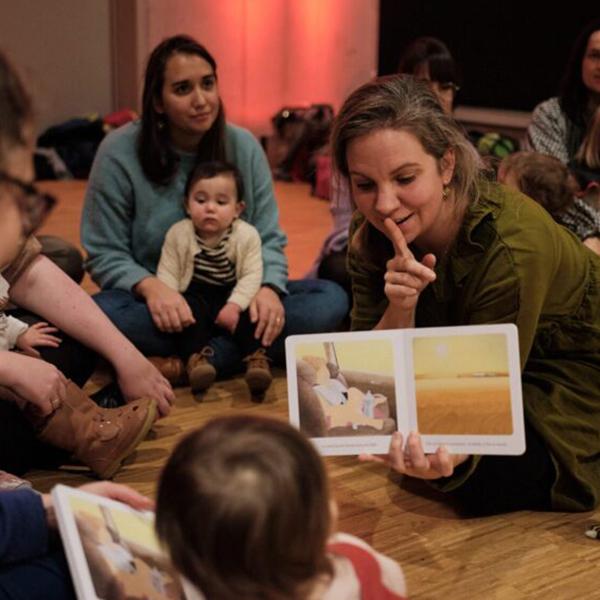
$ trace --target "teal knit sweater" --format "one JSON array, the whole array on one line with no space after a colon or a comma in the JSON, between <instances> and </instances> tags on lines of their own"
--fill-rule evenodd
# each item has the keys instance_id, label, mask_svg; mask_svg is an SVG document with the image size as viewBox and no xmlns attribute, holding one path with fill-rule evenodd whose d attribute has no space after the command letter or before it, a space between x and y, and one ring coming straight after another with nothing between
<instances>
[{"instance_id":1,"label":"teal knit sweater","mask_svg":"<svg viewBox=\"0 0 600 600\"><path fill-rule=\"evenodd\" d=\"M108 135L100 146L91 171L82 215L81 240L88 254L87 267L94 281L103 289L118 289L131 290L142 278L155 275L165 235L171 225L186 217L183 202L186 179L195 163L195 155L180 153L180 166L172 181L166 186L157 185L148 180L144 174L137 153L137 141L141 127L140 122L134 122L120 128ZM241 217L256 228L261 236L263 263L263 283L273 285L286 292L287 274L287 261L283 250L287 240L279 225L279 215L273 192L270 170L262 149L250 131L228 124L226 128L226 158L238 167L244 180L246 208Z\"/></svg>"}]
</instances>

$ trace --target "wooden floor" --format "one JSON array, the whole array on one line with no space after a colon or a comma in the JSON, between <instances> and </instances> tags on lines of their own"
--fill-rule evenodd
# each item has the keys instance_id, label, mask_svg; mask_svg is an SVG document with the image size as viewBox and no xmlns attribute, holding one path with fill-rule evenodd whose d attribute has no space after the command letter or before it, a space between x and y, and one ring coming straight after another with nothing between
<instances>
[{"instance_id":1,"label":"wooden floor","mask_svg":"<svg viewBox=\"0 0 600 600\"><path fill-rule=\"evenodd\" d=\"M569 514L521 512L499 517L476 519L461 519L421 482L402 481L379 466L358 464L355 458L325 458L334 493L340 506L340 529L361 537L378 549L399 561L406 574L410 597L414 599L587 599L600 598L600 543L583 536L586 526L600 517L600 513ZM186 388L177 389L176 405L170 416L156 424L151 438L143 442L115 479L150 495L154 493L159 470L179 438L186 432L216 415L235 413L264 414L287 419L285 372L279 371L263 404L252 404L241 378L217 383L207 394L203 403L197 403ZM295 184L277 184L282 224L290 239L288 251L292 277L300 277L308 268L329 225L326 202L309 197L306 186ZM56 233L78 244L78 221L84 186L80 181L60 184L51 183L44 187L59 192L62 202L45 229L45 233ZM35 472L30 476L38 489L45 491L58 481L75 485L88 481L84 474L70 472ZM99 373L90 386L98 386L106 375ZM85 282L86 289L93 290L92 282Z\"/></svg>"}]
</instances>

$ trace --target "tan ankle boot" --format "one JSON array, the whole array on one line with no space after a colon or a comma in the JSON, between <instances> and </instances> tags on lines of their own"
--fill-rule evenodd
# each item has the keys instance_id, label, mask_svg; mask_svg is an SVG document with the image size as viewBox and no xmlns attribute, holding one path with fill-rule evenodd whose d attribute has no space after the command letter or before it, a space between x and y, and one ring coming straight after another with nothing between
<instances>
[{"instance_id":1,"label":"tan ankle boot","mask_svg":"<svg viewBox=\"0 0 600 600\"><path fill-rule=\"evenodd\" d=\"M269 364L270 359L266 355L266 349L260 348L250 355L243 359L247 364L246 369L245 380L251 392L258 394L265 392L269 387L272 381L272 377Z\"/></svg>"},{"instance_id":2,"label":"tan ankle boot","mask_svg":"<svg viewBox=\"0 0 600 600\"><path fill-rule=\"evenodd\" d=\"M183 361L177 356L161 357L156 356L147 358L169 382L173 386L180 386L186 384L186 370Z\"/></svg>"},{"instance_id":3,"label":"tan ankle boot","mask_svg":"<svg viewBox=\"0 0 600 600\"><path fill-rule=\"evenodd\" d=\"M146 436L156 417L156 403L154 399L143 398L114 409L101 409L74 383L68 381L66 398L62 405L49 416L35 423L39 428L38 438L42 441L71 452L74 457L90 468L99 478L111 478L119 468L124 460Z\"/></svg>"},{"instance_id":4,"label":"tan ankle boot","mask_svg":"<svg viewBox=\"0 0 600 600\"><path fill-rule=\"evenodd\" d=\"M192 354L188 360L187 367L187 372L192 393L204 391L210 387L216 378L216 368L210 363L208 359L215 355L212 348L206 346L198 353Z\"/></svg>"}]
</instances>

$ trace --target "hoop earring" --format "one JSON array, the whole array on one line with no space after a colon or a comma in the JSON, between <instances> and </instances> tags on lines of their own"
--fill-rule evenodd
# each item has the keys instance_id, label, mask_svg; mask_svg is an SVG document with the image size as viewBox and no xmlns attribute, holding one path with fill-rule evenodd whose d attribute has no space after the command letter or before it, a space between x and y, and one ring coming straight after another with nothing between
<instances>
[{"instance_id":1,"label":"hoop earring","mask_svg":"<svg viewBox=\"0 0 600 600\"><path fill-rule=\"evenodd\" d=\"M450 194L450 188L448 185L444 185L443 187L442 196L443 201L446 201L448 198Z\"/></svg>"}]
</instances>

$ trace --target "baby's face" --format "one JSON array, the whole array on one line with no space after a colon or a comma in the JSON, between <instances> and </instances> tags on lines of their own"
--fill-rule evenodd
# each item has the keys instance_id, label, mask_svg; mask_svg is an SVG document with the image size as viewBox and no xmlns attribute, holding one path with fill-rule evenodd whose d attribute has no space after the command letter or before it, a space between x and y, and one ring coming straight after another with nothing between
<instances>
[{"instance_id":1,"label":"baby's face","mask_svg":"<svg viewBox=\"0 0 600 600\"><path fill-rule=\"evenodd\" d=\"M209 179L201 179L192 186L187 199L187 210L197 232L201 237L216 238L226 231L235 219L239 216L243 209L243 203L237 201L237 192L234 177L228 174L221 174Z\"/></svg>"}]
</instances>

